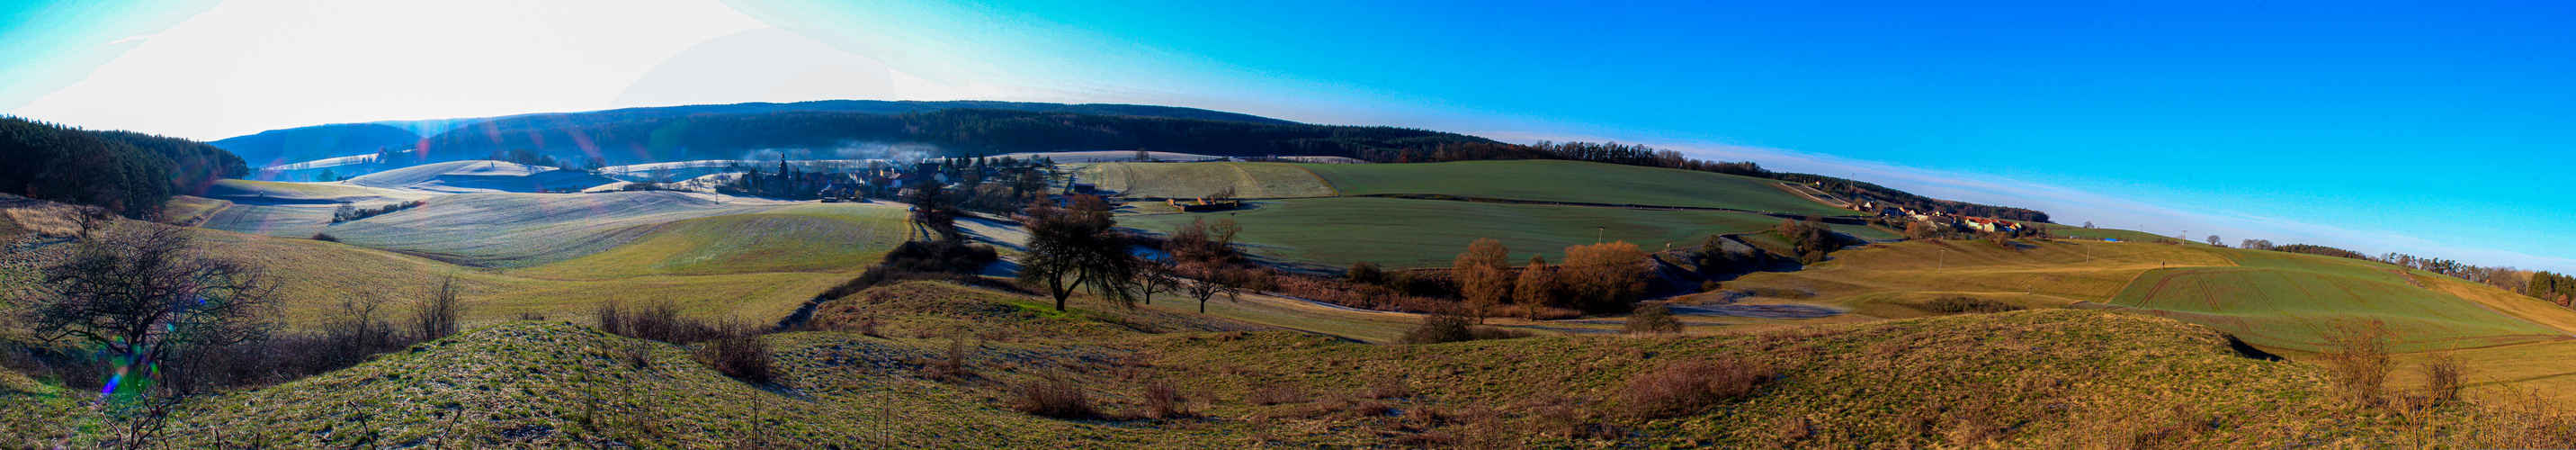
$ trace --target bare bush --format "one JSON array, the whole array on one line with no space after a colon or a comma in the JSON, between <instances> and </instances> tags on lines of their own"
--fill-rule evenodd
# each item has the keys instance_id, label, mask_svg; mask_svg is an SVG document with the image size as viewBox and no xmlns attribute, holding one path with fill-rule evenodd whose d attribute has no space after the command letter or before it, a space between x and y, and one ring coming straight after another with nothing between
<instances>
[{"instance_id":1,"label":"bare bush","mask_svg":"<svg viewBox=\"0 0 2576 450\"><path fill-rule=\"evenodd\" d=\"M1048 374L1039 379L1021 384L1012 389L1014 396L1011 407L1021 412L1039 416L1066 419L1090 418L1099 416L1088 395L1079 384L1055 374Z\"/></svg>"},{"instance_id":2,"label":"bare bush","mask_svg":"<svg viewBox=\"0 0 2576 450\"><path fill-rule=\"evenodd\" d=\"M2374 321L2361 326L2346 326L2327 336L2330 347L2324 354L2325 368L2338 397L2349 407L2362 408L2378 406L2384 403L2384 383L2392 368L2386 346L2387 332L2383 323Z\"/></svg>"},{"instance_id":3,"label":"bare bush","mask_svg":"<svg viewBox=\"0 0 2576 450\"><path fill-rule=\"evenodd\" d=\"M970 346L962 335L952 336L944 358L921 362L923 378L942 381L954 381L977 375L965 365Z\"/></svg>"},{"instance_id":4,"label":"bare bush","mask_svg":"<svg viewBox=\"0 0 2576 450\"><path fill-rule=\"evenodd\" d=\"M1683 325L1670 312L1669 308L1661 303L1646 303L1636 308L1625 323L1624 332L1631 334L1670 334L1683 332Z\"/></svg>"},{"instance_id":5,"label":"bare bush","mask_svg":"<svg viewBox=\"0 0 2576 450\"><path fill-rule=\"evenodd\" d=\"M775 374L771 349L758 338L762 333L760 326L740 319L728 319L713 327L713 338L706 341L694 351L697 357L712 368L730 377L754 384L767 384L773 381Z\"/></svg>"},{"instance_id":6,"label":"bare bush","mask_svg":"<svg viewBox=\"0 0 2576 450\"><path fill-rule=\"evenodd\" d=\"M1988 299L1958 296L1944 296L1933 300L1925 304L1926 308L1934 311L1946 313L1994 313L2027 309L2021 306Z\"/></svg>"},{"instance_id":7,"label":"bare bush","mask_svg":"<svg viewBox=\"0 0 2576 450\"><path fill-rule=\"evenodd\" d=\"M1691 414L1726 400L1751 394L1761 384L1773 377L1771 369L1763 364L1732 359L1682 361L1631 377L1620 395L1631 416L1643 418L1664 418Z\"/></svg>"},{"instance_id":8,"label":"bare bush","mask_svg":"<svg viewBox=\"0 0 2576 450\"><path fill-rule=\"evenodd\" d=\"M1408 344L1431 344L1480 340L1521 338L1531 336L1529 331L1474 325L1474 319L1464 316L1443 313L1426 316L1422 323L1399 338L1399 343Z\"/></svg>"},{"instance_id":9,"label":"bare bush","mask_svg":"<svg viewBox=\"0 0 2576 450\"><path fill-rule=\"evenodd\" d=\"M2439 406L2459 402L2460 392L2464 386L2465 370L2462 364L2451 354L2443 353L2435 356L2422 369L2427 380L2426 395L2428 406Z\"/></svg>"},{"instance_id":10,"label":"bare bush","mask_svg":"<svg viewBox=\"0 0 2576 450\"><path fill-rule=\"evenodd\" d=\"M1146 384L1143 395L1144 405L1143 417L1157 419L1192 417L1195 413L1187 408L1187 399L1178 389L1166 383L1158 381Z\"/></svg>"},{"instance_id":11,"label":"bare bush","mask_svg":"<svg viewBox=\"0 0 2576 450\"><path fill-rule=\"evenodd\" d=\"M452 273L444 276L428 298L424 299L415 310L412 324L418 340L427 341L439 339L455 334L458 330L458 317L464 312L459 296L461 289Z\"/></svg>"}]
</instances>

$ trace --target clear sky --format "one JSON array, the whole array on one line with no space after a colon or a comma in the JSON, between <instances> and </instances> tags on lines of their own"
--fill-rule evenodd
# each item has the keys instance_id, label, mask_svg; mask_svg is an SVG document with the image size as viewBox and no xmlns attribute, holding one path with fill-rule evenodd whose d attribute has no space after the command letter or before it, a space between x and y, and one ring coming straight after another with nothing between
<instances>
[{"instance_id":1,"label":"clear sky","mask_svg":"<svg viewBox=\"0 0 2576 450\"><path fill-rule=\"evenodd\" d=\"M2576 271L2576 187L2576 2L2360 2L1982 2L1969 7L1921 2L1046 2L941 2L758 0L249 0L147 1L11 2L0 11L0 111L41 120L211 139L318 123L459 117L675 104L858 98L1147 103L1208 108L1320 123L1393 125L1463 132L1512 141L1581 139L1645 143L1784 169L1852 176L1939 197L2040 208L2066 223L2295 242L2453 258L2472 263Z\"/></svg>"}]
</instances>

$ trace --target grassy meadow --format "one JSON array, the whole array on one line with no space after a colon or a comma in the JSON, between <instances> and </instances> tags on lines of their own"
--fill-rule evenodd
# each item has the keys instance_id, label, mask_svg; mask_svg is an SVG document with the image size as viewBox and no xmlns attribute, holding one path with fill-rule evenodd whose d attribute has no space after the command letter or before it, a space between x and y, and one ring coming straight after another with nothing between
<instances>
[{"instance_id":1,"label":"grassy meadow","mask_svg":"<svg viewBox=\"0 0 2576 450\"><path fill-rule=\"evenodd\" d=\"M2516 446L2517 421L2477 421L2478 410L2454 407L2403 414L2343 410L2332 403L2326 378L2312 365L2244 358L2215 330L2169 319L2104 311L2040 310L1674 337L1556 336L1430 345L1374 345L1181 312L1113 307L1082 298L1070 312L1055 312L1040 298L931 283L906 283L860 292L820 308L822 329L761 337L774 353L776 377L765 387L725 377L691 359L690 347L631 339L560 321L516 321L489 325L332 373L270 387L192 399L171 415L170 445L317 448L370 446L739 448L743 447L944 448L1525 448L1856 447L2092 448L2107 443L2149 442L2160 448ZM1707 407L1651 414L1650 374L1669 367L1712 361L1772 375L1754 390ZM69 404L56 392L0 392L27 407L0 414L0 426L56 434L103 423L98 411ZM1099 413L1087 418L1052 419L1014 411L1019 391L1046 379L1081 393ZM74 433L73 446L96 445L95 433Z\"/></svg>"},{"instance_id":2,"label":"grassy meadow","mask_svg":"<svg viewBox=\"0 0 2576 450\"><path fill-rule=\"evenodd\" d=\"M1119 217L1121 226L1163 233L1194 219L1232 218L1244 227L1238 240L1252 254L1306 267L1341 268L1362 260L1396 268L1444 267L1471 242L1480 238L1494 238L1514 250L1514 262L1523 261L1535 253L1560 261L1564 247L1601 241L1628 241L1650 251L1699 245L1708 235L1757 232L1777 225L1783 219L1755 214L1715 211L1668 211L1597 207L1515 204L1363 197L1262 200L1253 209L1233 212L1129 215ZM1870 238L1896 237L1870 227L1834 225L1835 230Z\"/></svg>"},{"instance_id":3,"label":"grassy meadow","mask_svg":"<svg viewBox=\"0 0 2576 450\"><path fill-rule=\"evenodd\" d=\"M1342 195L1431 194L1514 200L1711 208L1817 215L1853 215L1858 213L1818 203L1771 186L1779 181L1706 172L1573 161L1529 160L1521 161L1477 161L1411 164L1297 164L1321 177Z\"/></svg>"},{"instance_id":4,"label":"grassy meadow","mask_svg":"<svg viewBox=\"0 0 2576 450\"><path fill-rule=\"evenodd\" d=\"M1237 198L1291 198L1336 196L1333 186L1303 166L1283 163L1209 163L1101 163L1078 165L1076 171L1079 178L1128 197L1160 198L1191 198L1205 196L1232 189Z\"/></svg>"}]
</instances>

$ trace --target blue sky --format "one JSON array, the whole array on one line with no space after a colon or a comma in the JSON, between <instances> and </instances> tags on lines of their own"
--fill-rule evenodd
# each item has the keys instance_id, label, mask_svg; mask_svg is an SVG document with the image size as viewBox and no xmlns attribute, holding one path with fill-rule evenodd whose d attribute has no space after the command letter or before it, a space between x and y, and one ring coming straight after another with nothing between
<instances>
[{"instance_id":1,"label":"blue sky","mask_svg":"<svg viewBox=\"0 0 2576 450\"><path fill-rule=\"evenodd\" d=\"M32 3L4 13L11 45L0 52L0 111L85 126L168 133L208 139L315 123L467 116L681 103L858 97L1146 103L1230 110L1319 123L1395 125L1472 133L1511 141L1584 139L1647 143L1786 169L1855 176L1935 196L2040 208L2068 223L2302 242L2564 271L2576 270L2576 209L2565 205L2576 156L2576 53L2576 3L2179 2L2127 5L1987 2L1968 7L1906 2L1296 2L820 2L777 0L655 0L649 9L630 2L448 2L440 25L403 29L397 1L233 0L138 8L139 2ZM202 67L227 79L187 85L171 67ZM303 48L322 36L357 48ZM245 28L305 32L244 37ZM136 86L178 85L146 97Z\"/></svg>"}]
</instances>

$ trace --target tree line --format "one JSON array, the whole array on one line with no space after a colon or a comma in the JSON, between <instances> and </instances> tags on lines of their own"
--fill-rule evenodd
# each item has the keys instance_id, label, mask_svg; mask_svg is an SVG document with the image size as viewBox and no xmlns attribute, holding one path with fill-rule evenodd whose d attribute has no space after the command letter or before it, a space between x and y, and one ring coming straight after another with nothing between
<instances>
[{"instance_id":1,"label":"tree line","mask_svg":"<svg viewBox=\"0 0 2576 450\"><path fill-rule=\"evenodd\" d=\"M2543 271L2531 274L2525 294L2535 298L2550 301L2564 307L2576 307L2576 276Z\"/></svg>"},{"instance_id":2,"label":"tree line","mask_svg":"<svg viewBox=\"0 0 2576 450\"><path fill-rule=\"evenodd\" d=\"M786 148L829 149L855 142L909 143L934 145L949 157L1026 152L1150 150L1238 157L1297 156L1340 156L1381 163L1538 159L1568 160L1701 171L1823 185L1833 191L1868 196L1917 210L2045 223L2049 216L2042 211L1935 199L1873 184L1813 174L1772 172L1755 163L1696 160L1676 151L1633 144L1543 141L1529 145L1510 144L1467 135L1406 128L1294 124L986 109L948 109L894 114L823 111L798 111L745 114L649 115L598 113L547 115L497 119L426 138L412 155L419 163L464 159L506 149L615 155L645 161L733 159L745 151Z\"/></svg>"},{"instance_id":3,"label":"tree line","mask_svg":"<svg viewBox=\"0 0 2576 450\"><path fill-rule=\"evenodd\" d=\"M504 149L525 148L545 152L582 152L651 161L732 159L747 151L785 148L830 149L858 142L929 144L940 148L948 157L1026 152L1151 150L1229 156L1308 155L1346 156L1373 149L1431 148L1445 143L1490 143L1494 141L1466 135L1405 128L1295 124L984 109L946 109L937 111L884 114L857 112L809 111L671 116L637 116L600 113L549 115L496 119L426 138L412 155L419 163L464 159Z\"/></svg>"},{"instance_id":4,"label":"tree line","mask_svg":"<svg viewBox=\"0 0 2576 450\"><path fill-rule=\"evenodd\" d=\"M14 117L0 116L0 192L47 200L100 207L128 218L155 218L170 197L181 194L201 194L217 180L242 177L249 170L239 157L216 147L192 140L123 131L91 131Z\"/></svg>"}]
</instances>

